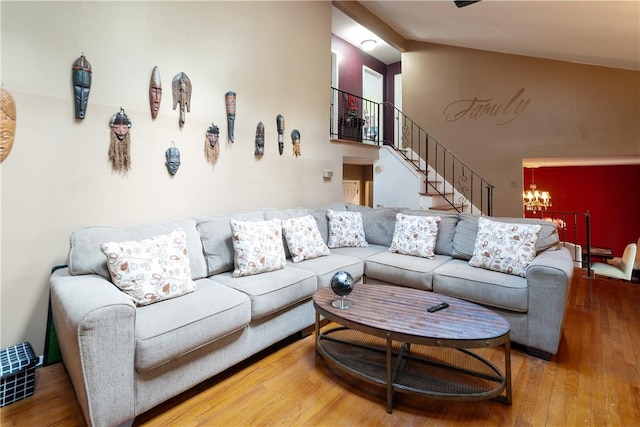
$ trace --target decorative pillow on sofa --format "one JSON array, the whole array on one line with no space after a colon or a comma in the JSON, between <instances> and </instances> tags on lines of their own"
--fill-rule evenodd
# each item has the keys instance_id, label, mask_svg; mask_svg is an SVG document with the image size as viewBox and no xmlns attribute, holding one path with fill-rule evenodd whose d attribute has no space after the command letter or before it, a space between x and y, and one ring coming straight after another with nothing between
<instances>
[{"instance_id":1,"label":"decorative pillow on sofa","mask_svg":"<svg viewBox=\"0 0 640 427\"><path fill-rule=\"evenodd\" d=\"M327 244L329 248L350 247L367 247L368 243L365 239L362 216L361 212L337 211L328 208L327 212L328 222L328 242Z\"/></svg>"},{"instance_id":2,"label":"decorative pillow on sofa","mask_svg":"<svg viewBox=\"0 0 640 427\"><path fill-rule=\"evenodd\" d=\"M455 214L442 211L417 209L401 208L399 212L407 215L420 216L439 217L440 221L438 225L438 232L435 245L434 252L436 254L452 256L453 248L453 241L457 232L457 226L460 214L456 213ZM474 241L470 242L472 248L475 241L475 232L474 235ZM472 250L471 250L467 261L471 258Z\"/></svg>"},{"instance_id":3,"label":"decorative pillow on sofa","mask_svg":"<svg viewBox=\"0 0 640 427\"><path fill-rule=\"evenodd\" d=\"M469 261L472 258L477 236L479 216L472 214L458 213L459 220L455 228L455 233L452 244L452 257ZM550 249L556 248L559 241L559 235L556 225L542 219L528 218L496 217L487 217L495 221L503 223L520 224L537 224L541 226L535 246L537 253ZM440 225L440 234L442 231L442 222Z\"/></svg>"},{"instance_id":4,"label":"decorative pillow on sofa","mask_svg":"<svg viewBox=\"0 0 640 427\"><path fill-rule=\"evenodd\" d=\"M526 269L536 255L536 244L541 227L539 224L523 224L499 222L480 217L478 221L478 231L473 255L469 263L472 266L525 277Z\"/></svg>"},{"instance_id":5,"label":"decorative pillow on sofa","mask_svg":"<svg viewBox=\"0 0 640 427\"><path fill-rule=\"evenodd\" d=\"M234 270L231 277L240 277L278 270L284 268L286 261L283 243L281 222L278 218L266 221L244 221L231 219L232 239L234 250Z\"/></svg>"},{"instance_id":6,"label":"decorative pillow on sofa","mask_svg":"<svg viewBox=\"0 0 640 427\"><path fill-rule=\"evenodd\" d=\"M388 251L394 253L398 253L432 259L435 258L434 250L440 221L440 217L414 216L398 213L396 216L395 229L392 241Z\"/></svg>"},{"instance_id":7,"label":"decorative pillow on sofa","mask_svg":"<svg viewBox=\"0 0 640 427\"><path fill-rule=\"evenodd\" d=\"M141 306L180 296L196 290L196 283L191 280L191 271L187 248L186 236L184 230L177 228L169 234L136 241L114 242L106 242L101 245L101 249L107 258L107 264L113 283L133 300L137 306Z\"/></svg>"},{"instance_id":8,"label":"decorative pillow on sofa","mask_svg":"<svg viewBox=\"0 0 640 427\"><path fill-rule=\"evenodd\" d=\"M329 249L323 240L317 225L316 221L312 215L305 216L281 220L283 233L291 256L294 263L300 262L306 259L311 259L323 256L330 255Z\"/></svg>"}]
</instances>

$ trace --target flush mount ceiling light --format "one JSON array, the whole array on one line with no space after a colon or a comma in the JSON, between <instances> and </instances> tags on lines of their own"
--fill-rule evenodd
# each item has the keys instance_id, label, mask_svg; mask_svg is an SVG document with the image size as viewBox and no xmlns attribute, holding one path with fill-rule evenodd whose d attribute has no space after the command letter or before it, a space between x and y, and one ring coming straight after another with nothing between
<instances>
[{"instance_id":1,"label":"flush mount ceiling light","mask_svg":"<svg viewBox=\"0 0 640 427\"><path fill-rule=\"evenodd\" d=\"M362 50L366 51L370 51L374 49L377 43L375 40L371 39L368 39L361 42L361 46Z\"/></svg>"}]
</instances>

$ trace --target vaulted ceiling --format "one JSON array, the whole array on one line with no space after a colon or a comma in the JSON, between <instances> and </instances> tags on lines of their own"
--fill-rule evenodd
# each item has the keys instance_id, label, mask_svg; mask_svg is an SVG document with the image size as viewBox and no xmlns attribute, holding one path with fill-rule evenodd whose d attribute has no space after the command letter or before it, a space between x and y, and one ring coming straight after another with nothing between
<instances>
[{"instance_id":1,"label":"vaulted ceiling","mask_svg":"<svg viewBox=\"0 0 640 427\"><path fill-rule=\"evenodd\" d=\"M379 43L370 53L387 64L399 61L402 41L411 40L587 64L634 70L640 70L640 0L613 0L601 1L579 0L566 1L562 0L483 0L458 9L452 0L416 1L334 1L333 24L332 33L359 47L364 38L375 38Z\"/></svg>"}]
</instances>

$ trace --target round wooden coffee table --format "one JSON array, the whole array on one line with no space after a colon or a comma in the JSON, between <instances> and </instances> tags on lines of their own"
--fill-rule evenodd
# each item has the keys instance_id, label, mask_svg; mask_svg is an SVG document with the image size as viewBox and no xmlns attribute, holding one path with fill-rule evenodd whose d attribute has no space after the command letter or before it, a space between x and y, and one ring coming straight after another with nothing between
<instances>
[{"instance_id":1,"label":"round wooden coffee table","mask_svg":"<svg viewBox=\"0 0 640 427\"><path fill-rule=\"evenodd\" d=\"M476 304L426 291L397 286L359 284L347 298L353 304L347 309L334 308L331 303L337 298L328 287L318 291L312 296L316 313L316 350L331 366L369 382L385 386L387 390L387 412L391 413L396 391L422 394L441 399L471 400L494 399L511 405L510 325L497 313ZM488 360L467 349L503 346L505 354L504 373ZM320 331L320 316L343 326ZM431 313L426 309L442 302L448 303L450 307Z\"/></svg>"}]
</instances>

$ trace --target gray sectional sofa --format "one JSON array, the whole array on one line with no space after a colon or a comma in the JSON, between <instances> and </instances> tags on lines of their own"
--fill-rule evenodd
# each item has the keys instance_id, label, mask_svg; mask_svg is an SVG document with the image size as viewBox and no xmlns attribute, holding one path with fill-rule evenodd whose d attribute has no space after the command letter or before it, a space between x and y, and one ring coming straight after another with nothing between
<instances>
[{"instance_id":1,"label":"gray sectional sofa","mask_svg":"<svg viewBox=\"0 0 640 427\"><path fill-rule=\"evenodd\" d=\"M522 344L535 355L547 359L558 350L568 292L573 272L572 258L567 250L558 246L558 235L552 222L528 220L543 225L536 246L537 255L522 277L469 266L478 226L478 218L472 215L390 208L374 209L342 203L334 203L319 208L269 209L200 218L184 218L162 224L121 227L95 226L78 229L71 236L68 267L54 271L50 280L52 313L62 356L88 425L111 426L132 423L136 416L289 336L313 325L314 313L311 297L316 290L328 286L335 271L346 270L359 282L396 284L454 296L490 307L504 316L510 322L512 341ZM330 255L293 263L285 243L286 266L279 270L243 277L232 277L234 254L230 224L231 218L250 221L293 218L312 214L324 241L328 239L327 209L361 212L368 247L344 247L332 249ZM169 232L179 227L185 231L192 278L198 290L179 297L140 307L112 284L105 257L100 248L103 242L143 239ZM434 260L389 252L397 212L440 217ZM524 222L521 218L503 218L508 222Z\"/></svg>"}]
</instances>

